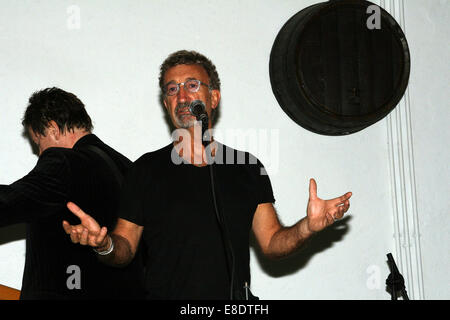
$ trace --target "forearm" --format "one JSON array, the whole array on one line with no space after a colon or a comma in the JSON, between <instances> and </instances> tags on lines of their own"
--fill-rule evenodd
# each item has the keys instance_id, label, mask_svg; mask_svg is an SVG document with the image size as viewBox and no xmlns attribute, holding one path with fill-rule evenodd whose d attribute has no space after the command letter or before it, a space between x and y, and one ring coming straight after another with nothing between
<instances>
[{"instance_id":1,"label":"forearm","mask_svg":"<svg viewBox=\"0 0 450 320\"><path fill-rule=\"evenodd\" d=\"M27 193L25 187L18 188L13 185L0 185L0 227L20 223L24 223L36 218L54 213L61 209L63 205L53 202L39 201L31 197L26 197Z\"/></svg>"},{"instance_id":2,"label":"forearm","mask_svg":"<svg viewBox=\"0 0 450 320\"><path fill-rule=\"evenodd\" d=\"M278 259L283 258L304 247L308 240L314 233L309 230L307 223L307 218L305 217L298 222L294 225L290 227L283 227L273 234L265 253L269 257L273 259Z\"/></svg>"},{"instance_id":3,"label":"forearm","mask_svg":"<svg viewBox=\"0 0 450 320\"><path fill-rule=\"evenodd\" d=\"M19 194L14 192L14 191L10 186L4 185L0 185L0 227L2 227L13 224L23 222L25 221L27 217L23 217L20 215L23 211L19 209L18 211L16 207L23 206L24 202L21 202L19 198Z\"/></svg>"},{"instance_id":4,"label":"forearm","mask_svg":"<svg viewBox=\"0 0 450 320\"><path fill-rule=\"evenodd\" d=\"M56 213L64 208L67 201L68 192L70 184L70 173L69 166L64 153L57 149L50 148L40 156L38 162L31 172L22 178L9 185L0 185L0 225L4 226L12 224L25 222Z\"/></svg>"},{"instance_id":5,"label":"forearm","mask_svg":"<svg viewBox=\"0 0 450 320\"><path fill-rule=\"evenodd\" d=\"M111 266L118 267L125 267L131 262L134 257L129 241L125 238L117 234L113 233L106 238L109 238L105 245L101 247L96 249L96 250L100 252L108 250L110 246L112 240L114 246L112 251L108 254L104 255L98 254L98 257L101 262Z\"/></svg>"}]
</instances>

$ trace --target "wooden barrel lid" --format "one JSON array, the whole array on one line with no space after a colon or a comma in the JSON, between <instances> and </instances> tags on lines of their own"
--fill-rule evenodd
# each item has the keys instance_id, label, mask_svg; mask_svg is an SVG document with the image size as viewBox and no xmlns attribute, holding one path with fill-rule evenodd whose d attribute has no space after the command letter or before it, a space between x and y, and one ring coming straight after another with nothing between
<instances>
[{"instance_id":1,"label":"wooden barrel lid","mask_svg":"<svg viewBox=\"0 0 450 320\"><path fill-rule=\"evenodd\" d=\"M408 82L410 70L410 56L407 41L399 25L386 11L370 2L358 0L335 0L313 5L302 10L289 19L280 31L273 45L270 58L270 77L273 92L279 104L289 117L304 128L316 133L328 135L343 135L353 133L363 129L382 119L395 108L405 92ZM372 11L367 8L379 10Z\"/></svg>"}]
</instances>

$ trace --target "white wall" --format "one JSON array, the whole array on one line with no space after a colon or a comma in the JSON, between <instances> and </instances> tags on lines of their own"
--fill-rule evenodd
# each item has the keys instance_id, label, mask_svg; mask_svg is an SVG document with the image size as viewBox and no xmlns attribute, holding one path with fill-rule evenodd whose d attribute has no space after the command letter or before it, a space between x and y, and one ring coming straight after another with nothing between
<instances>
[{"instance_id":1,"label":"white wall","mask_svg":"<svg viewBox=\"0 0 450 320\"><path fill-rule=\"evenodd\" d=\"M414 5L406 7L406 27L412 52L413 66L410 84L410 91L412 111L412 127L414 135L414 158L416 170L417 198L417 208L419 214L425 297L431 299L450 299L450 278L449 274L450 266L450 243L449 239L450 213L450 198L449 151L450 131L448 125L450 119L448 86L450 82L449 65L450 51L449 43L448 22L450 18L450 1L433 1L415 1Z\"/></svg>"},{"instance_id":2,"label":"white wall","mask_svg":"<svg viewBox=\"0 0 450 320\"><path fill-rule=\"evenodd\" d=\"M320 136L300 128L284 114L272 94L268 70L269 57L274 38L287 19L303 8L319 1L277 0L181 1L15 1L0 0L0 129L0 183L8 184L25 175L35 164L36 158L22 132L20 121L32 91L55 85L74 93L84 102L95 124L95 134L134 160L142 154L168 144L170 136L159 101L158 67L168 54L179 49L192 49L204 53L216 64L222 81L221 117L217 125L219 139L235 147L237 142L226 139L226 130L252 128L263 133L275 132L280 138L267 145L277 151L275 157L260 147L247 146L266 166L270 175L281 220L286 224L292 224L305 215L309 177L317 178L319 197L332 198L351 190L353 194L348 218L319 235L304 252L284 261L270 262L260 256L257 249L252 248L252 292L264 299L390 299L383 283L389 273L385 254L395 251L391 177L386 119L358 133L341 137ZM448 36L445 32L449 6L448 1L407 0L405 17L412 58L410 89L417 196L417 210L419 215L425 298L448 299L449 238L447 229L449 200L448 175L448 93ZM24 261L23 225L0 228L0 284L20 288ZM76 12L72 10L80 9L80 28L76 29Z\"/></svg>"}]
</instances>

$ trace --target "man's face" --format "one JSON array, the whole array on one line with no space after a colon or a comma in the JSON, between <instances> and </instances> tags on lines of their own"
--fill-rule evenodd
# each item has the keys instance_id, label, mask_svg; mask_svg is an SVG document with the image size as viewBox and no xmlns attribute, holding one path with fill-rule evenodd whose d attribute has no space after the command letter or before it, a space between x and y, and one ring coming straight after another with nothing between
<instances>
[{"instance_id":1,"label":"man's face","mask_svg":"<svg viewBox=\"0 0 450 320\"><path fill-rule=\"evenodd\" d=\"M196 120L195 116L190 113L189 108L190 103L195 100L200 100L204 102L209 118L211 118L211 110L217 107L220 99L220 92L217 90L210 90L206 85L201 85L199 90L194 93L185 90L184 85L180 85L178 92L172 96L165 96L164 100L164 104L169 114L173 124L177 128L192 128ZM206 72L202 66L198 65L177 65L167 70L164 77L164 84L173 83L183 83L188 80L193 79L199 80L204 83L210 85L210 80Z\"/></svg>"},{"instance_id":2,"label":"man's face","mask_svg":"<svg viewBox=\"0 0 450 320\"><path fill-rule=\"evenodd\" d=\"M45 130L44 135L34 132L30 127L28 130L29 135L33 141L37 146L39 150L39 156L47 149L53 147L59 147L70 148L71 146L70 142L70 138L68 137L67 130L63 133L61 133L58 126L54 121L50 121L49 126Z\"/></svg>"},{"instance_id":3,"label":"man's face","mask_svg":"<svg viewBox=\"0 0 450 320\"><path fill-rule=\"evenodd\" d=\"M48 148L56 146L54 141L51 136L47 132L46 135L42 135L38 133L33 132L31 129L28 129L29 135L38 148L39 150L39 155L40 155Z\"/></svg>"}]
</instances>

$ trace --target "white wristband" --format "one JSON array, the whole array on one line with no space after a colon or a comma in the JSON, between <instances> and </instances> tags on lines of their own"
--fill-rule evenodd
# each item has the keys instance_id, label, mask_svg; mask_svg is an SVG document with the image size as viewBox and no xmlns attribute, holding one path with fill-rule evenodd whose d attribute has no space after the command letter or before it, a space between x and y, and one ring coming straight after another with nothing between
<instances>
[{"instance_id":1,"label":"white wristband","mask_svg":"<svg viewBox=\"0 0 450 320\"><path fill-rule=\"evenodd\" d=\"M110 237L109 237L111 241L110 246L107 250L103 251L99 251L94 248L92 249L98 254L104 256L109 254L113 251L114 247L114 243L112 238Z\"/></svg>"}]
</instances>

